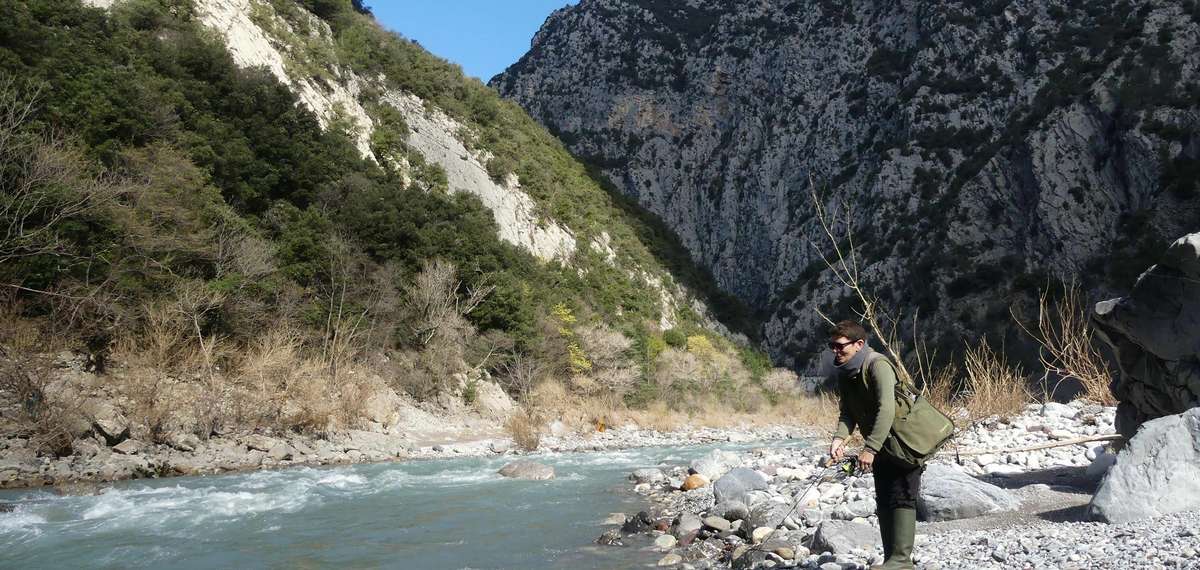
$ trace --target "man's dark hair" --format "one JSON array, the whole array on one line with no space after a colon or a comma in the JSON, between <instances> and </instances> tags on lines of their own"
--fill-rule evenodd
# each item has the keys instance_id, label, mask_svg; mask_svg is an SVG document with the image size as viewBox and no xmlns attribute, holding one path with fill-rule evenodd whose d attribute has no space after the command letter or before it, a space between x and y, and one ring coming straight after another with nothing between
<instances>
[{"instance_id":1,"label":"man's dark hair","mask_svg":"<svg viewBox=\"0 0 1200 570\"><path fill-rule=\"evenodd\" d=\"M854 342L866 339L867 335L866 331L859 323L849 320L845 320L838 323L829 330L829 338L834 339L840 337L844 337L850 341Z\"/></svg>"}]
</instances>

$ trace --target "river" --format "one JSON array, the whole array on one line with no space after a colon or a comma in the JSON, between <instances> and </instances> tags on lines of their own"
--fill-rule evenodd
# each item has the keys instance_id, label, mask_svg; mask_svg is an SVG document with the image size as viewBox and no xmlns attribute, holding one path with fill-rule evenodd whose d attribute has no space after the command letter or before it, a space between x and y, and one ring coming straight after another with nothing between
<instances>
[{"instance_id":1,"label":"river","mask_svg":"<svg viewBox=\"0 0 1200 570\"><path fill-rule=\"evenodd\" d=\"M610 512L634 512L644 505L625 479L632 470L661 463L682 464L707 452L715 446L641 448L606 452L542 454L530 458L554 466L557 478L547 481L506 480L495 472L514 457L462 458L318 468L305 467L208 477L185 477L117 483L100 495L61 497L47 490L0 491L0 501L17 501L14 512L0 515L0 568L127 568L132 567L209 568L622 568L652 565L659 557L643 543L624 548L595 546L594 541L607 527L602 523ZM719 445L723 449L745 448L763 444ZM766 445L798 444L794 441Z\"/></svg>"}]
</instances>

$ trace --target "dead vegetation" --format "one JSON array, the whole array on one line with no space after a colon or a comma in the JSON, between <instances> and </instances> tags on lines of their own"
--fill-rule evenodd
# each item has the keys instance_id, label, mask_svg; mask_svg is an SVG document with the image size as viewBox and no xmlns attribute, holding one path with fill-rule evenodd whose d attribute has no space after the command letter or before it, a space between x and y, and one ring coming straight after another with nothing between
<instances>
[{"instance_id":1,"label":"dead vegetation","mask_svg":"<svg viewBox=\"0 0 1200 570\"><path fill-rule=\"evenodd\" d=\"M1083 398L1107 406L1116 405L1116 400L1111 389L1113 376L1104 359L1096 347L1093 328L1084 309L1083 294L1076 283L1068 283L1061 297L1052 300L1048 291L1043 291L1039 297L1037 321L1036 326L1028 326L1014 313L1014 321L1040 345L1039 359L1047 374L1041 382L1048 385L1050 374L1065 379L1073 379L1081 385Z\"/></svg>"},{"instance_id":2,"label":"dead vegetation","mask_svg":"<svg viewBox=\"0 0 1200 570\"><path fill-rule=\"evenodd\" d=\"M992 416L1011 416L1019 413L1035 399L1030 389L1031 379L1017 367L1010 364L1002 351L997 352L984 340L975 346L965 345L960 367L954 358L939 359L927 349L915 316L911 317L912 331L907 343L902 342L897 331L903 315L890 312L863 282L863 261L857 253L849 207L840 212L827 208L813 185L811 196L819 225L829 244L828 249L811 243L836 280L856 302L855 314L894 363L900 381L916 388L935 405L966 423L973 423ZM1112 376L1094 341L1094 333L1082 303L1082 292L1071 282L1061 297L1053 301L1045 290L1040 296L1036 326L1026 326L1014 311L1013 317L1017 324L1041 346L1040 361L1046 372L1041 384L1046 385L1050 376L1078 380L1084 398L1105 405L1116 405L1110 387ZM817 313L832 326L833 321L818 308ZM1048 400L1054 390L1049 390L1042 398Z\"/></svg>"}]
</instances>

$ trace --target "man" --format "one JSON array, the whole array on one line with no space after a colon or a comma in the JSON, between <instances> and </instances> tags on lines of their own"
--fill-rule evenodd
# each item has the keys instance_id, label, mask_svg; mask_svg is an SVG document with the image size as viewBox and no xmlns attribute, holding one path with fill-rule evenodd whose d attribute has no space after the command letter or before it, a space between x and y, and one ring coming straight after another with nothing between
<instances>
[{"instance_id":1,"label":"man","mask_svg":"<svg viewBox=\"0 0 1200 570\"><path fill-rule=\"evenodd\" d=\"M909 468L891 458L886 452L881 453L895 418L895 402L896 374L889 360L866 345L866 330L854 321L843 321L831 328L829 346L834 355L835 373L840 396L838 425L830 447L830 457L839 462L844 454L845 440L857 426L864 438L864 448L857 459L863 472L874 472L877 509L885 558L884 564L871 569L897 570L913 568L912 555L916 522L916 505L923 468Z\"/></svg>"}]
</instances>

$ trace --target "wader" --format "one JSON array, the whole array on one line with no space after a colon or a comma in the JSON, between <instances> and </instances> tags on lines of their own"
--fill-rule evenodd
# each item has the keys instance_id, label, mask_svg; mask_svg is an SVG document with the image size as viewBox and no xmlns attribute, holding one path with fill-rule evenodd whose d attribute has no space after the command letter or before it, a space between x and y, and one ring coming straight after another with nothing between
<instances>
[{"instance_id":1,"label":"wader","mask_svg":"<svg viewBox=\"0 0 1200 570\"><path fill-rule=\"evenodd\" d=\"M891 570L910 570L914 568L911 558L914 544L916 520L916 503L920 493L920 479L925 467L911 468L892 458L885 451L877 454L873 467L878 518L885 559L884 565L872 566L872 569Z\"/></svg>"}]
</instances>

